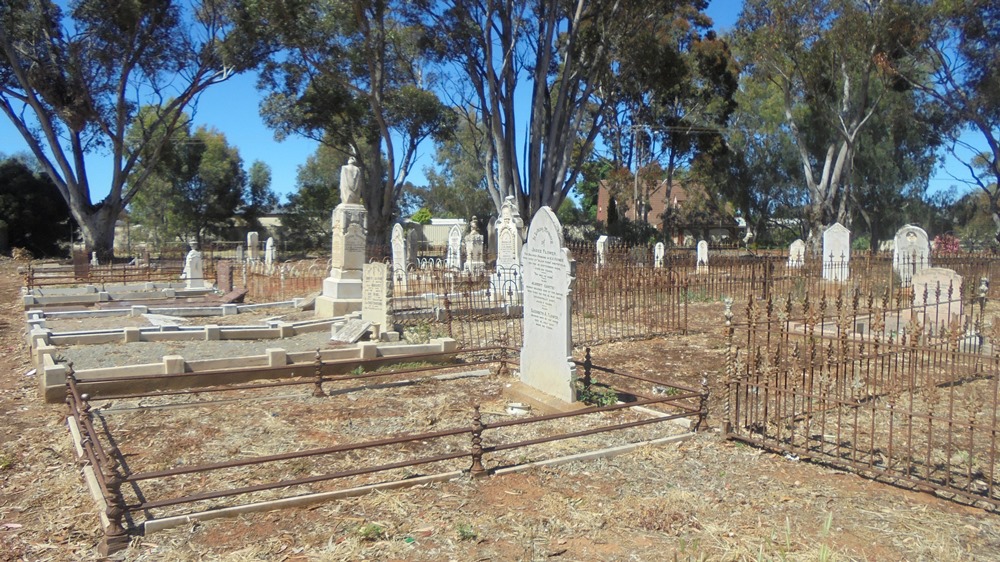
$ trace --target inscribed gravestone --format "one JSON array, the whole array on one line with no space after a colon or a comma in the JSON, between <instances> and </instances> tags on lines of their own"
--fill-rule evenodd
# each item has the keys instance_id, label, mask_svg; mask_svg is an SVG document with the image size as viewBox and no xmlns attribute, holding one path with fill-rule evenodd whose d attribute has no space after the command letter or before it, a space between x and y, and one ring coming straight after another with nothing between
<instances>
[{"instance_id":1,"label":"inscribed gravestone","mask_svg":"<svg viewBox=\"0 0 1000 562\"><path fill-rule=\"evenodd\" d=\"M574 402L576 398L575 369L571 356L571 309L570 294L574 278L573 263L567 249L563 247L562 227L552 210L545 205L536 213L530 225L528 239L522 252L522 265L524 273L524 297L523 346L521 350L521 378L524 383L544 393L567 402Z\"/></svg>"},{"instance_id":2,"label":"inscribed gravestone","mask_svg":"<svg viewBox=\"0 0 1000 562\"><path fill-rule=\"evenodd\" d=\"M850 243L850 231L838 222L826 229L823 234L823 257L822 276L824 280L843 282L849 278Z\"/></svg>"},{"instance_id":3,"label":"inscribed gravestone","mask_svg":"<svg viewBox=\"0 0 1000 562\"><path fill-rule=\"evenodd\" d=\"M663 266L665 250L664 242L657 242L654 247L654 268L662 268Z\"/></svg>"},{"instance_id":4,"label":"inscribed gravestone","mask_svg":"<svg viewBox=\"0 0 1000 562\"><path fill-rule=\"evenodd\" d=\"M805 243L801 239L797 239L792 242L789 248L789 257L787 266L791 268L799 268L804 265Z\"/></svg>"},{"instance_id":5,"label":"inscribed gravestone","mask_svg":"<svg viewBox=\"0 0 1000 562\"><path fill-rule=\"evenodd\" d=\"M390 281L388 264L380 262L364 264L363 271L361 314L363 320L379 325L382 331L389 331L393 328L389 311Z\"/></svg>"},{"instance_id":6,"label":"inscribed gravestone","mask_svg":"<svg viewBox=\"0 0 1000 562\"><path fill-rule=\"evenodd\" d=\"M698 273L703 273L708 271L708 261L709 253L708 242L704 240L700 240L697 245L696 265Z\"/></svg>"},{"instance_id":7,"label":"inscribed gravestone","mask_svg":"<svg viewBox=\"0 0 1000 562\"><path fill-rule=\"evenodd\" d=\"M447 267L451 269L461 269L462 262L461 255L462 229L457 225L453 225L449 231L446 261Z\"/></svg>"},{"instance_id":8,"label":"inscribed gravestone","mask_svg":"<svg viewBox=\"0 0 1000 562\"><path fill-rule=\"evenodd\" d=\"M352 343L358 342L361 338L370 328L371 322L355 318L350 318L342 326L333 329L332 334L331 341L337 342Z\"/></svg>"},{"instance_id":9,"label":"inscribed gravestone","mask_svg":"<svg viewBox=\"0 0 1000 562\"><path fill-rule=\"evenodd\" d=\"M912 277L917 273L930 266L929 259L930 247L927 233L922 228L911 225L906 225L898 230L894 238L893 265L894 270L899 274L902 287L910 286Z\"/></svg>"},{"instance_id":10,"label":"inscribed gravestone","mask_svg":"<svg viewBox=\"0 0 1000 562\"><path fill-rule=\"evenodd\" d=\"M497 269L508 269L520 265L520 258L523 244L522 237L523 222L520 217L514 198L510 195L502 205L499 217L495 224L497 244L496 254L497 258Z\"/></svg>"}]
</instances>

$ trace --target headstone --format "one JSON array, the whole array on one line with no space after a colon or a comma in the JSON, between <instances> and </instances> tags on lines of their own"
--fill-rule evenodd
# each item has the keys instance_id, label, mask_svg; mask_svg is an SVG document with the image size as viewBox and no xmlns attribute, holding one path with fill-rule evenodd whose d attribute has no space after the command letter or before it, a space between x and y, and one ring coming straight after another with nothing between
<instances>
[{"instance_id":1,"label":"headstone","mask_svg":"<svg viewBox=\"0 0 1000 562\"><path fill-rule=\"evenodd\" d=\"M370 328L371 322L356 318L350 318L342 325L333 329L332 334L331 341L335 342L350 343L355 343L359 341Z\"/></svg>"},{"instance_id":2,"label":"headstone","mask_svg":"<svg viewBox=\"0 0 1000 562\"><path fill-rule=\"evenodd\" d=\"M185 259L185 264L182 276L185 281L185 285L187 289L205 288L202 258L202 253L192 248L188 253Z\"/></svg>"},{"instance_id":3,"label":"headstone","mask_svg":"<svg viewBox=\"0 0 1000 562\"><path fill-rule=\"evenodd\" d=\"M953 270L945 268L933 267L926 267L912 276L913 296L913 304L914 312L920 322L924 324L925 329L949 325L953 321L959 318L962 313L962 290L963 278Z\"/></svg>"},{"instance_id":4,"label":"headstone","mask_svg":"<svg viewBox=\"0 0 1000 562\"><path fill-rule=\"evenodd\" d=\"M838 222L826 229L823 234L823 249L822 276L824 280L840 282L848 281L849 275L850 245L850 231Z\"/></svg>"},{"instance_id":5,"label":"headstone","mask_svg":"<svg viewBox=\"0 0 1000 562\"><path fill-rule=\"evenodd\" d=\"M484 244L483 235L479 233L477 219L473 216L470 222L470 231L465 240L466 246L466 258L465 269L471 273L480 273L485 270L485 264L483 258L483 248Z\"/></svg>"},{"instance_id":6,"label":"headstone","mask_svg":"<svg viewBox=\"0 0 1000 562\"><path fill-rule=\"evenodd\" d=\"M236 249L236 264L240 264L244 263L245 259L245 253L243 245L238 245Z\"/></svg>"},{"instance_id":7,"label":"headstone","mask_svg":"<svg viewBox=\"0 0 1000 562\"><path fill-rule=\"evenodd\" d=\"M393 226L391 234L390 241L392 260L392 271L393 281L396 288L403 291L406 289L408 261L407 242L402 225L397 223Z\"/></svg>"},{"instance_id":8,"label":"headstone","mask_svg":"<svg viewBox=\"0 0 1000 562\"><path fill-rule=\"evenodd\" d=\"M608 236L602 235L597 239L596 246L596 256L595 263L597 268L605 267L606 262L606 255L608 247Z\"/></svg>"},{"instance_id":9,"label":"headstone","mask_svg":"<svg viewBox=\"0 0 1000 562\"><path fill-rule=\"evenodd\" d=\"M803 267L804 263L805 249L805 243L801 239L797 239L792 242L789 248L789 256L787 266L790 268L798 268Z\"/></svg>"},{"instance_id":10,"label":"headstone","mask_svg":"<svg viewBox=\"0 0 1000 562\"><path fill-rule=\"evenodd\" d=\"M376 262L363 265L363 281L361 315L361 319L380 326L380 331L391 331L393 326L389 306L389 300L391 288L388 265L382 262Z\"/></svg>"},{"instance_id":11,"label":"headstone","mask_svg":"<svg viewBox=\"0 0 1000 562\"><path fill-rule=\"evenodd\" d=\"M364 206L357 202L356 194L360 192L360 173L352 158L341 170L341 193L342 201L333 211L331 221L331 245L330 276L324 279L322 294L316 298L315 312L317 317L324 318L342 316L362 309L362 288L363 266L366 260L367 224L367 214Z\"/></svg>"},{"instance_id":12,"label":"headstone","mask_svg":"<svg viewBox=\"0 0 1000 562\"><path fill-rule=\"evenodd\" d=\"M896 273L900 276L901 286L906 287L910 286L912 277L929 266L930 245L927 233L920 226L906 225L898 230L894 238L893 267Z\"/></svg>"},{"instance_id":13,"label":"headstone","mask_svg":"<svg viewBox=\"0 0 1000 562\"><path fill-rule=\"evenodd\" d=\"M562 227L551 209L546 206L538 210L531 223L527 241L522 252L522 263L524 274L524 300L523 343L520 358L522 382L544 393L567 402L576 401L575 370L571 355L572 346L571 305L570 295L574 278L574 264L567 249L563 247Z\"/></svg>"},{"instance_id":14,"label":"headstone","mask_svg":"<svg viewBox=\"0 0 1000 562\"><path fill-rule=\"evenodd\" d=\"M461 255L462 230L459 225L453 225L449 231L446 261L447 267L451 269L461 269L462 262Z\"/></svg>"},{"instance_id":15,"label":"headstone","mask_svg":"<svg viewBox=\"0 0 1000 562\"><path fill-rule=\"evenodd\" d=\"M252 231L247 233L247 248L249 255L249 260L255 262L259 259L259 236L258 232Z\"/></svg>"},{"instance_id":16,"label":"headstone","mask_svg":"<svg viewBox=\"0 0 1000 562\"><path fill-rule=\"evenodd\" d=\"M495 224L497 245L496 250L497 262L496 260L497 269L508 269L520 266L520 260L523 242L522 237L523 222L519 215L518 209L513 196L508 196L501 207L500 214Z\"/></svg>"},{"instance_id":17,"label":"headstone","mask_svg":"<svg viewBox=\"0 0 1000 562\"><path fill-rule=\"evenodd\" d=\"M93 267L99 266L99 262L98 260L97 253L92 251L91 256L90 265Z\"/></svg>"},{"instance_id":18,"label":"headstone","mask_svg":"<svg viewBox=\"0 0 1000 562\"><path fill-rule=\"evenodd\" d=\"M702 240L697 243L696 258L696 269L697 273L708 273L708 258L709 254L708 241Z\"/></svg>"},{"instance_id":19,"label":"headstone","mask_svg":"<svg viewBox=\"0 0 1000 562\"><path fill-rule=\"evenodd\" d=\"M219 261L216 267L216 274L217 278L216 285L220 292L227 293L233 290L233 279L232 262L228 260Z\"/></svg>"},{"instance_id":20,"label":"headstone","mask_svg":"<svg viewBox=\"0 0 1000 562\"><path fill-rule=\"evenodd\" d=\"M266 242L265 247L265 264L269 270L274 266L275 260L275 246L273 237L269 237Z\"/></svg>"},{"instance_id":21,"label":"headstone","mask_svg":"<svg viewBox=\"0 0 1000 562\"><path fill-rule=\"evenodd\" d=\"M663 242L657 242L654 246L654 268L662 268L664 263L665 247Z\"/></svg>"}]
</instances>

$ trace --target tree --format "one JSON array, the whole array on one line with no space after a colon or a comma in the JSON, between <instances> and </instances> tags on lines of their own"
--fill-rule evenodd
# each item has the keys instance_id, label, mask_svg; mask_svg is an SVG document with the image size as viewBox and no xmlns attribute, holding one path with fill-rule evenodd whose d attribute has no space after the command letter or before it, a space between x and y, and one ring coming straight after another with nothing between
<instances>
[{"instance_id":1,"label":"tree","mask_svg":"<svg viewBox=\"0 0 1000 562\"><path fill-rule=\"evenodd\" d=\"M247 187L247 178L238 149L229 145L223 133L201 126L192 135L189 131L190 121L185 120L186 126L173 132L168 148L162 150L151 171L146 171L147 160L141 158L136 169L146 177L150 187L135 197L129 207L134 222L143 226L152 242L157 245L170 241L195 241L200 245L206 236L222 236L235 226L238 210L244 202L244 192ZM135 127L141 128L139 119Z\"/></svg>"},{"instance_id":2,"label":"tree","mask_svg":"<svg viewBox=\"0 0 1000 562\"><path fill-rule=\"evenodd\" d=\"M508 195L516 196L522 215L528 218L544 204L557 209L575 184L584 163L589 159L604 119L604 110L610 102L609 93L620 75L628 74L642 52L634 37L656 37L656 32L637 34L638 29L668 27L682 8L698 10L707 5L701 0L659 0L647 2L624 2L609 0L558 2L543 0L451 0L444 2L421 2L428 25L433 28L440 60L459 77L453 89L464 98L454 105L474 108L470 120L483 122L489 134L486 146L488 163L487 187L497 210ZM524 110L516 88L522 82L531 89L530 103ZM519 158L519 141L524 138L524 159ZM518 120L526 121L527 131L518 131Z\"/></svg>"},{"instance_id":3,"label":"tree","mask_svg":"<svg viewBox=\"0 0 1000 562\"><path fill-rule=\"evenodd\" d=\"M419 207L427 208L434 216L459 218L484 217L493 214L494 205L486 189L486 172L488 165L483 148L486 138L484 129L465 120L460 120L453 136L435 143L436 151L434 159L435 167L424 168L428 185L415 191Z\"/></svg>"},{"instance_id":4,"label":"tree","mask_svg":"<svg viewBox=\"0 0 1000 562\"><path fill-rule=\"evenodd\" d=\"M153 0L125 3L115 0L81 0L71 3L67 14L51 0L11 0L0 4L0 110L14 125L57 188L80 227L86 245L105 259L113 253L114 224L123 209L143 187L149 175L134 172L140 152L155 161L171 133L183 124L183 110L193 105L202 91L255 64L254 44L232 33L225 0L202 0L186 11L170 0ZM84 156L98 150L107 150L111 157L112 178L106 198L94 202ZM126 133L143 99L163 101L150 125L166 134L140 134L138 145L126 145ZM151 161L143 169L152 174Z\"/></svg>"},{"instance_id":5,"label":"tree","mask_svg":"<svg viewBox=\"0 0 1000 562\"><path fill-rule=\"evenodd\" d=\"M276 3L238 2L249 16L245 23L253 29L267 28L274 54L264 66L260 86L269 94L262 107L265 120L279 135L298 134L312 138L341 153L341 165L353 154L362 172L361 197L367 211L369 236L376 241L385 241L398 210L406 179L415 163L416 149L424 139L445 134L452 129L451 114L432 92L423 68L424 30L410 20L410 2L377 0L285 0Z\"/></svg>"},{"instance_id":6,"label":"tree","mask_svg":"<svg viewBox=\"0 0 1000 562\"><path fill-rule=\"evenodd\" d=\"M737 26L737 38L745 58L745 67L752 79L773 84L781 92L785 123L797 149L808 196L806 212L813 247L817 249L824 227L836 221L847 222L850 200L848 192L851 167L864 129L869 126L872 116L882 108L882 96L895 85L886 69L893 63L905 64L907 45L914 43L919 31L895 3L848 0L747 0Z\"/></svg>"},{"instance_id":7,"label":"tree","mask_svg":"<svg viewBox=\"0 0 1000 562\"><path fill-rule=\"evenodd\" d=\"M966 165L972 185L983 193L994 223L996 241L1000 243L1000 170L1000 48L1000 4L987 0L933 0L917 5L922 9L911 17L926 30L921 42L910 49L912 55L928 61L925 66L908 66L889 61L885 62L897 76L920 93L922 100L944 116L935 129L949 141L949 150ZM985 145L985 150L981 150L962 138L969 131Z\"/></svg>"},{"instance_id":8,"label":"tree","mask_svg":"<svg viewBox=\"0 0 1000 562\"><path fill-rule=\"evenodd\" d=\"M331 211L340 203L339 194L340 159L342 152L333 149L326 145L320 145L314 154L310 155L304 164L299 166L297 176L297 191L288 196L288 201L283 207L284 212L280 234L288 249L297 250L310 250L329 247L331 232Z\"/></svg>"},{"instance_id":9,"label":"tree","mask_svg":"<svg viewBox=\"0 0 1000 562\"><path fill-rule=\"evenodd\" d=\"M70 242L75 224L70 215L68 207L59 195L59 191L47 176L32 170L30 160L24 156L6 157L0 155L0 219L0 230L6 230L9 247L25 248L37 257L66 254L60 245Z\"/></svg>"},{"instance_id":10,"label":"tree","mask_svg":"<svg viewBox=\"0 0 1000 562\"><path fill-rule=\"evenodd\" d=\"M259 217L275 208L278 203L278 197L271 189L272 176L271 169L267 164L259 160L254 160L249 169L246 190L243 196L243 204L241 212L241 217L248 230L263 230Z\"/></svg>"}]
</instances>

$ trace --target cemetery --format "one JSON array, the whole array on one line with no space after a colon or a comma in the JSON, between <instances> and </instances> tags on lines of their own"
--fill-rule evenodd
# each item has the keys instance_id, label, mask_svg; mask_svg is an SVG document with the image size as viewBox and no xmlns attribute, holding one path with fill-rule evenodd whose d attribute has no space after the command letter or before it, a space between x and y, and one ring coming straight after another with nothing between
<instances>
[{"instance_id":1,"label":"cemetery","mask_svg":"<svg viewBox=\"0 0 1000 562\"><path fill-rule=\"evenodd\" d=\"M984 1L848 2L774 0L610 2L134 2L23 0L0 9L0 132L0 519L0 560L200 561L885 560L1000 560L1000 117L997 111L1000 9Z\"/></svg>"},{"instance_id":2,"label":"cemetery","mask_svg":"<svg viewBox=\"0 0 1000 562\"><path fill-rule=\"evenodd\" d=\"M814 460L897 486L932 491L959 502L994 510L1000 493L995 491L995 345L988 279L995 260L932 256L917 243L891 255L868 254L849 262L849 246L827 247L814 258L797 240L786 253L720 252L698 243L695 253L655 246L641 251L599 239L591 246L564 242L558 219L543 209L525 230L513 229L494 256L482 253L483 238L472 226L441 259L408 259L406 245L395 243L384 261L355 256L305 264L215 262L229 279L214 282L203 272L201 287L187 288L188 282L25 287L22 301L40 398L68 404L70 433L103 528L101 552L116 552L138 536L152 537L195 521L290 509L472 478L501 479L547 467L593 462L686 441L707 430L775 452ZM255 302L276 292L263 279L289 280L292 269L304 272L301 295L288 301ZM621 358L615 347L655 340L659 357ZM694 353L706 369L649 369ZM222 284L254 302L213 305ZM316 303L330 293L331 311L353 300L355 310L339 316L319 312ZM368 253L364 246L337 245L333 251ZM343 281L358 278L357 290L342 291ZM406 240L397 224L392 240ZM343 274L346 263L361 274Z\"/></svg>"}]
</instances>

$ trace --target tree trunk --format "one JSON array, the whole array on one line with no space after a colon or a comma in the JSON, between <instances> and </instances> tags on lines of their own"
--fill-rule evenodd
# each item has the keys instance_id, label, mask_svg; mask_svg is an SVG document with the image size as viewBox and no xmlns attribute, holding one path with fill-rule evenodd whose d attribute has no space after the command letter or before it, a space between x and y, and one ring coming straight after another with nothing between
<instances>
[{"instance_id":1,"label":"tree trunk","mask_svg":"<svg viewBox=\"0 0 1000 562\"><path fill-rule=\"evenodd\" d=\"M100 262L105 263L111 261L114 256L115 225L119 212L112 209L116 206L104 204L99 207L94 211L87 213L72 213L79 224L85 247L88 252L96 252Z\"/></svg>"}]
</instances>

